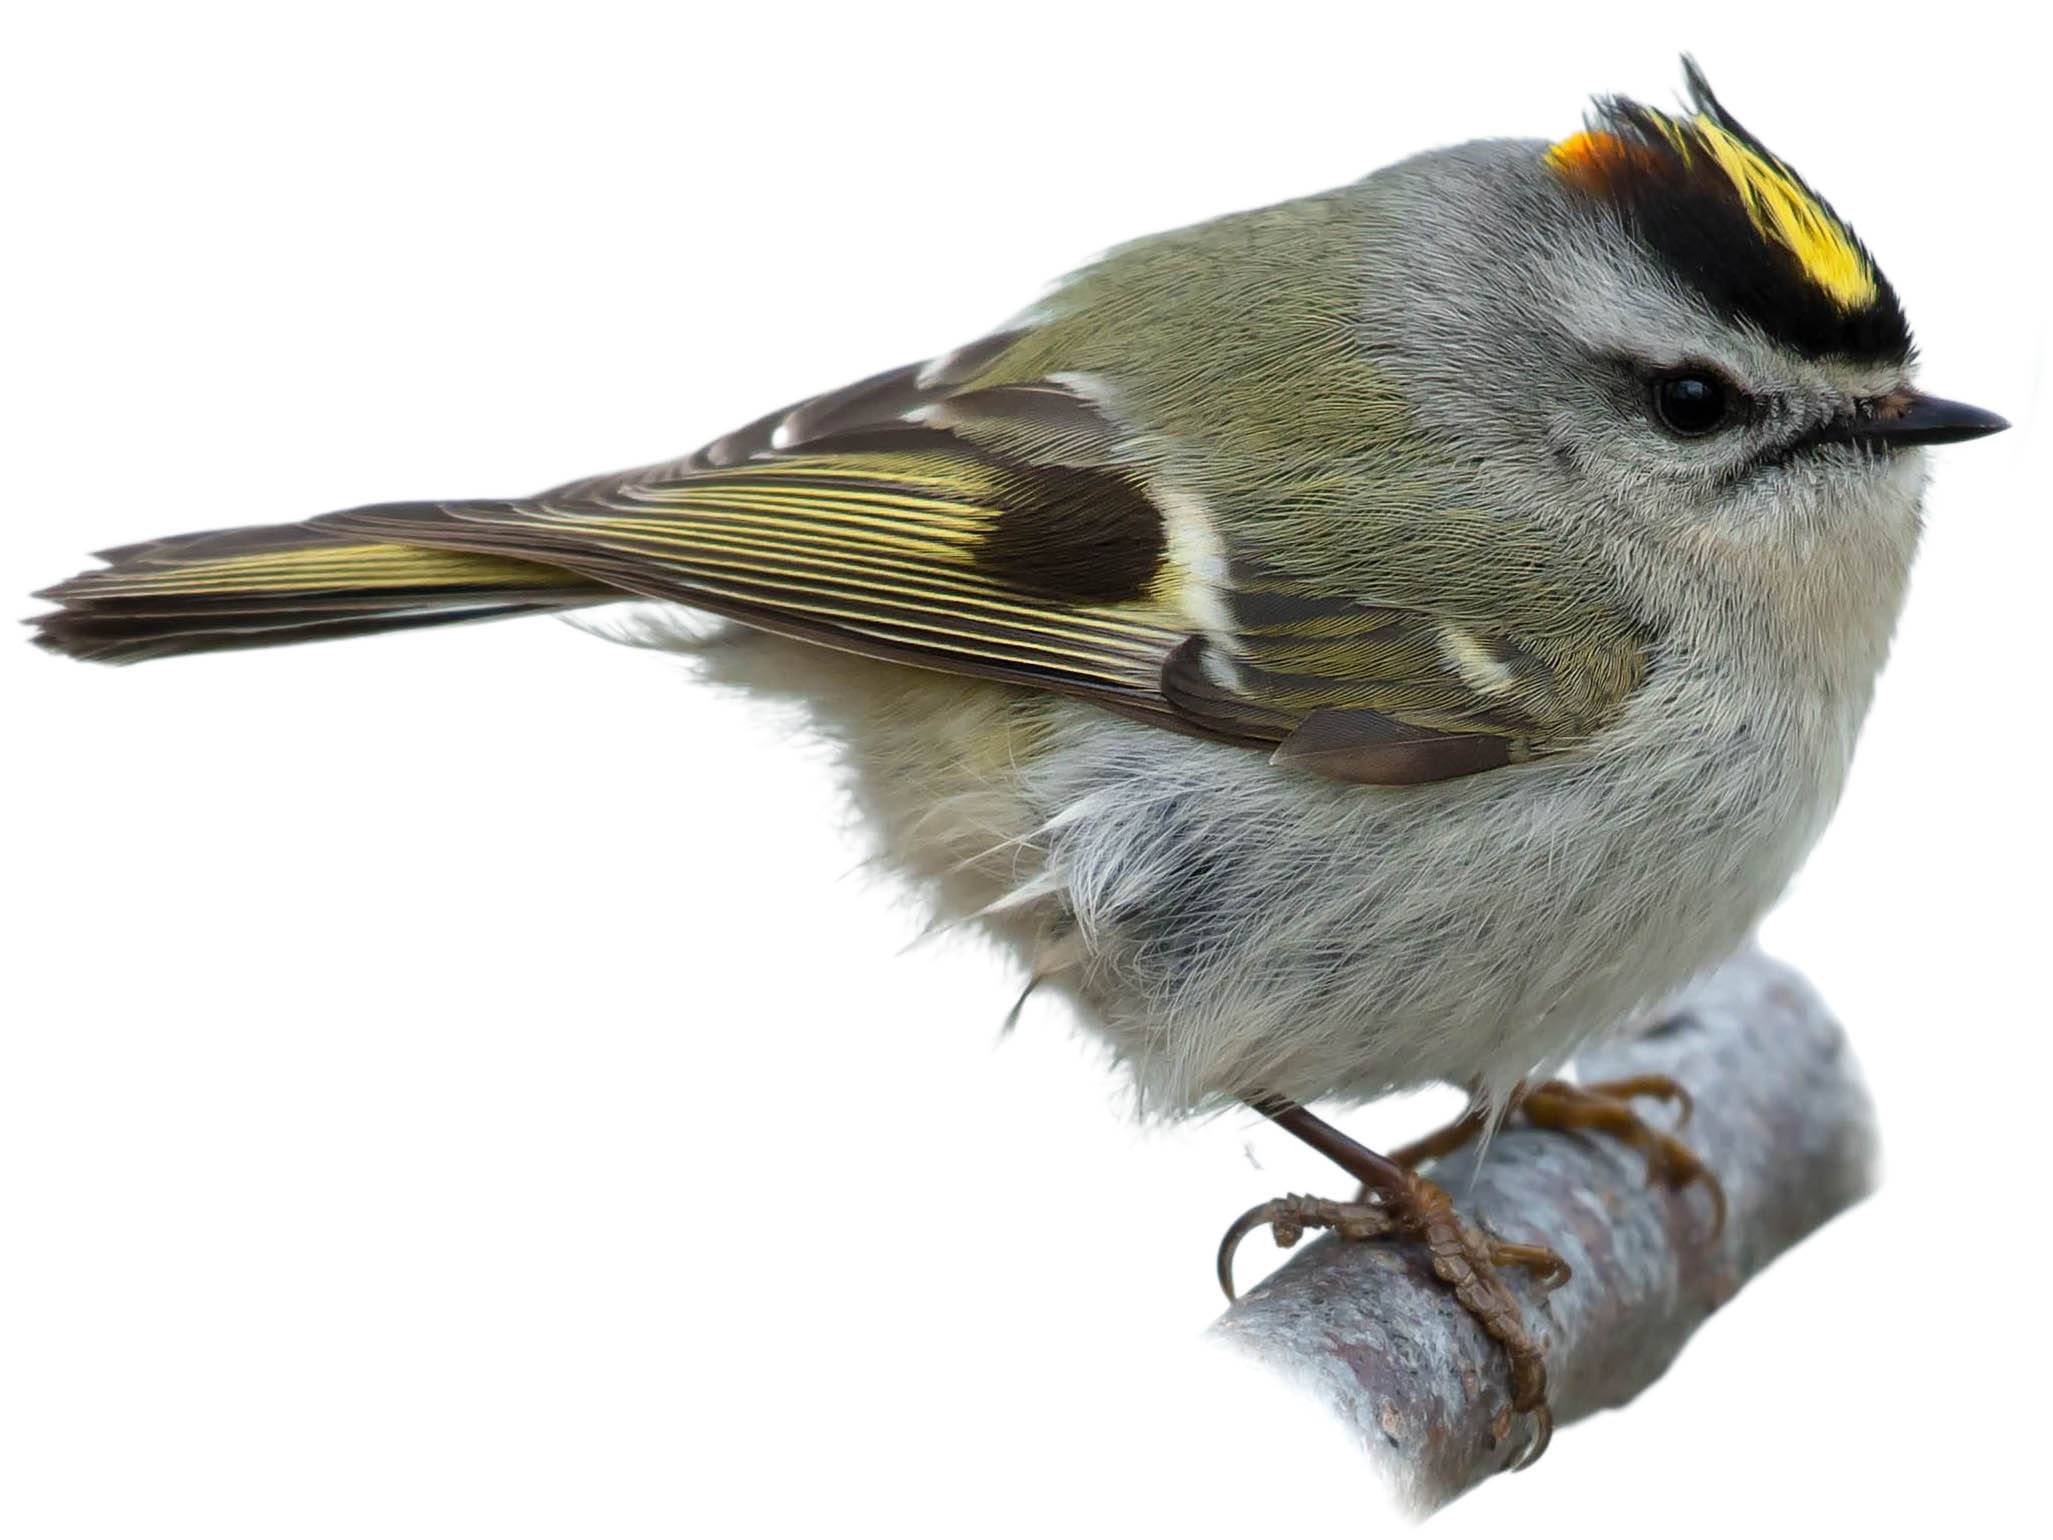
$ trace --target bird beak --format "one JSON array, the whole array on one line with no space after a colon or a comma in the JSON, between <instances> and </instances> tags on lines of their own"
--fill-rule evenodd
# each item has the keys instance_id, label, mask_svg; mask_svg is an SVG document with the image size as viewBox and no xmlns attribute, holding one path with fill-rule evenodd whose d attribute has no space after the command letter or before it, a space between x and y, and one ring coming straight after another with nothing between
<instances>
[{"instance_id":1,"label":"bird beak","mask_svg":"<svg viewBox=\"0 0 2053 1540\"><path fill-rule=\"evenodd\" d=\"M1962 442L2002 431L2010 426L2005 418L1978 407L1905 390L1862 405L1862 409L1843 429L1845 441L1887 448L1901 448Z\"/></svg>"}]
</instances>

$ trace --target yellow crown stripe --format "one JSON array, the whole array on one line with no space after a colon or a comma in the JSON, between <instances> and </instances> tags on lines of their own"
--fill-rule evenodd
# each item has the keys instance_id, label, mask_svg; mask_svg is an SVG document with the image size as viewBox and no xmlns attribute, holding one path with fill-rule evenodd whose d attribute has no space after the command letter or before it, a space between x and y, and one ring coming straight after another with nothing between
<instances>
[{"instance_id":1,"label":"yellow crown stripe","mask_svg":"<svg viewBox=\"0 0 2053 1540\"><path fill-rule=\"evenodd\" d=\"M1752 226L1764 239L1789 250L1808 279L1844 310L1859 310L1873 303L1880 293L1874 270L1852 235L1786 167L1734 134L1707 113L1683 121L1649 110L1644 117L1685 163L1704 154L1732 186ZM1584 129L1552 145L1545 156L1550 167L1585 186L1597 185L1608 172L1621 168L1632 173L1658 175L1659 164L1646 149L1603 129Z\"/></svg>"},{"instance_id":2,"label":"yellow crown stripe","mask_svg":"<svg viewBox=\"0 0 2053 1540\"><path fill-rule=\"evenodd\" d=\"M1848 311L1866 307L1877 298L1877 285L1871 266L1845 229L1787 169L1746 144L1707 116L1700 115L1693 125L1697 139L1737 191L1755 228L1793 253L1810 280Z\"/></svg>"}]
</instances>

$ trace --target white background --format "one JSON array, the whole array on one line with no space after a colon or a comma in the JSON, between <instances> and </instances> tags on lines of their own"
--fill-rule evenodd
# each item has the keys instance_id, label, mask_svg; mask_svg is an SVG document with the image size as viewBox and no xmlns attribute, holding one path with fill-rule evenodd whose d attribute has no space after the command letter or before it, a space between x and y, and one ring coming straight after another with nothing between
<instances>
[{"instance_id":1,"label":"white background","mask_svg":"<svg viewBox=\"0 0 2053 1540\"><path fill-rule=\"evenodd\" d=\"M1015 982L992 957L946 943L902 953L916 920L862 874L822 759L771 713L690 688L673 663L536 621L114 671L1 651L9 734L0 1062L0 1532L12 1537L888 1533L1244 1533L1377 1523L1374 1488L1324 1414L1202 1348L1215 1235L1248 1202L1334 1174L1249 1118L1139 1132L1115 1082L1050 1007L996 1043ZM1347 180L1415 148L1485 134L1561 135L1601 89L1671 101L1690 46L1732 107L1856 220L1913 312L1932 388L2006 411L2016 432L1939 455L1927 554L1843 813L1767 932L1851 1021L1886 1118L1888 1186L1741 1295L1633 1408L1565 1431L1538 1469L1470 1496L1436 1531L1640 1524L1669 1535L1995 1514L2029 1497L2049 1387L2036 1202L2043 1191L2047 514L2045 180L2040 51L1960 5L1803 24L1794 9L1557 7L1515 32L1466 9L1399 29L1375 7L1126 8L441 6L45 7L6 37L6 588L14 603L109 543L402 497L509 493L682 451L777 403L971 338L1112 240ZM1379 1143L1447 1108L1443 1101L1352 1116Z\"/></svg>"}]
</instances>

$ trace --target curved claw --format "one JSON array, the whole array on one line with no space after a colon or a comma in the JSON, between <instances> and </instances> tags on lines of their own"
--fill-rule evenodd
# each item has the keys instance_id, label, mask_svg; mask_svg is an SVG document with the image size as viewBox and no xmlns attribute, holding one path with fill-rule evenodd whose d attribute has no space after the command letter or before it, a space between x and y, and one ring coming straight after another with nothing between
<instances>
[{"instance_id":1,"label":"curved claw","mask_svg":"<svg viewBox=\"0 0 2053 1540\"><path fill-rule=\"evenodd\" d=\"M1533 1272L1545 1288L1557 1287L1572 1275L1566 1261L1546 1246L1500 1240L1461 1218L1446 1193L1426 1179L1410 1173L1406 1187L1379 1203L1339 1202L1290 1193L1254 1206L1234 1220L1221 1240L1216 1257L1217 1280L1229 1301L1236 1299L1232 1269L1238 1247L1249 1233L1267 1224L1279 1247L1290 1248L1310 1229L1332 1230L1341 1240L1357 1242L1399 1237L1424 1244L1434 1273L1483 1331L1505 1349L1510 1372L1511 1412L1534 1416L1533 1436L1511 1465L1520 1470L1539 1458L1551 1441L1553 1422L1547 1403L1547 1371L1540 1349L1523 1325L1518 1301L1497 1274L1498 1266L1517 1265Z\"/></svg>"},{"instance_id":2,"label":"curved claw","mask_svg":"<svg viewBox=\"0 0 2053 1540\"><path fill-rule=\"evenodd\" d=\"M1295 1207L1287 1200L1271 1200L1257 1205L1245 1212L1230 1225L1219 1245L1216 1261L1217 1277L1229 1303L1237 1299L1232 1273L1232 1263L1240 1243L1249 1233L1265 1224L1276 1226L1276 1238L1280 1246L1293 1245L1301 1231L1291 1235L1288 1223L1279 1225L1277 1220L1285 1216L1285 1210Z\"/></svg>"},{"instance_id":3,"label":"curved claw","mask_svg":"<svg viewBox=\"0 0 2053 1540\"><path fill-rule=\"evenodd\" d=\"M1709 1192L1714 1210L1712 1227L1709 1238L1714 1241L1720 1238L1725 1227L1728 1214L1728 1203L1723 1185L1707 1171L1702 1174L1703 1183Z\"/></svg>"},{"instance_id":4,"label":"curved claw","mask_svg":"<svg viewBox=\"0 0 2053 1540\"><path fill-rule=\"evenodd\" d=\"M1728 1214L1728 1201L1722 1184L1715 1175L1695 1154L1671 1139L1665 1139L1649 1148L1650 1173L1674 1191L1680 1191L1692 1185L1700 1185L1707 1193L1713 1206L1713 1217L1708 1239L1715 1241L1723 1234Z\"/></svg>"},{"instance_id":5,"label":"curved claw","mask_svg":"<svg viewBox=\"0 0 2053 1540\"><path fill-rule=\"evenodd\" d=\"M1551 1443L1554 1423L1550 1407L1543 1403L1531 1414L1534 1419L1534 1432L1531 1440L1509 1468L1515 1472L1525 1470L1538 1461Z\"/></svg>"},{"instance_id":6,"label":"curved claw","mask_svg":"<svg viewBox=\"0 0 2053 1540\"><path fill-rule=\"evenodd\" d=\"M1570 1264L1556 1252L1545 1246L1493 1240L1491 1244L1491 1260L1493 1265L1522 1267L1533 1273L1535 1285L1550 1293L1569 1282L1574 1275Z\"/></svg>"},{"instance_id":7,"label":"curved claw","mask_svg":"<svg viewBox=\"0 0 2053 1540\"><path fill-rule=\"evenodd\" d=\"M1292 1248L1308 1229L1327 1229L1350 1241L1373 1240L1390 1234L1395 1226L1391 1216L1378 1207L1357 1203L1342 1203L1291 1193L1250 1208L1231 1225L1220 1243L1216 1265L1220 1284L1230 1302L1237 1297L1232 1284L1232 1260L1245 1235L1267 1223L1279 1248Z\"/></svg>"}]
</instances>

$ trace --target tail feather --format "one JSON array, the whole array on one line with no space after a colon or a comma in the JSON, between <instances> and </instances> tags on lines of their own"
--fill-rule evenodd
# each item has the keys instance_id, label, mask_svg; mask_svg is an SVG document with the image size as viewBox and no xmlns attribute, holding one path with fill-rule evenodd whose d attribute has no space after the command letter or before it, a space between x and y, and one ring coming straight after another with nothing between
<instances>
[{"instance_id":1,"label":"tail feather","mask_svg":"<svg viewBox=\"0 0 2053 1540\"><path fill-rule=\"evenodd\" d=\"M431 549L297 524L211 531L140 543L99 553L108 566L70 579L36 595L61 607L31 620L38 645L76 658L122 663L193 653L293 643L558 610L618 598L617 591L560 568L516 558Z\"/></svg>"}]
</instances>

